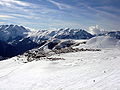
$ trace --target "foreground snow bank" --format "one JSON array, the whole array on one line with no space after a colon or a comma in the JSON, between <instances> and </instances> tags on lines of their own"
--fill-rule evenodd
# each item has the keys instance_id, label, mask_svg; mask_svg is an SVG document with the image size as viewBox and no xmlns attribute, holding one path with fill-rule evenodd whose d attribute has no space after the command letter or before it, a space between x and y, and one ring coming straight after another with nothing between
<instances>
[{"instance_id":1,"label":"foreground snow bank","mask_svg":"<svg viewBox=\"0 0 120 90\"><path fill-rule=\"evenodd\" d=\"M120 90L120 55L120 50L118 49L106 49L108 50L103 50L99 52L83 52L69 53L51 56L52 57L60 58L64 58L66 60L50 61L45 60L41 61L34 61L29 63L23 64L22 64L19 62L12 60L1 61L0 64L0 90Z\"/></svg>"}]
</instances>

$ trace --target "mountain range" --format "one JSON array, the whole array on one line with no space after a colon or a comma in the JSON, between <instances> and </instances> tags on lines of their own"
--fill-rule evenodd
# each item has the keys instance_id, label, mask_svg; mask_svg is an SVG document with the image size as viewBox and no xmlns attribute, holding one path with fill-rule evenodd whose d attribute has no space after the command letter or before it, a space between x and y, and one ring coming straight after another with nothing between
<instances>
[{"instance_id":1,"label":"mountain range","mask_svg":"<svg viewBox=\"0 0 120 90\"><path fill-rule=\"evenodd\" d=\"M50 43L53 43L52 40L53 42L54 40L54 45L56 40L58 45L59 40L66 39L77 39L75 40L84 39L89 39L95 36L95 35L90 34L90 33L85 30L81 29L71 29L69 28L65 29L61 29L53 31L51 30L52 31L46 30L39 30L33 31L22 26L16 25L0 25L0 46L1 44L0 51L0 56L4 57L3 58L3 59L8 57L12 57L23 53L34 48L43 46L44 45L49 44L50 47L50 49L55 47L51 47L52 44ZM104 34L101 35L107 35L114 38L120 39L120 31L115 31L117 32L108 32ZM47 42L49 41L49 43Z\"/></svg>"}]
</instances>

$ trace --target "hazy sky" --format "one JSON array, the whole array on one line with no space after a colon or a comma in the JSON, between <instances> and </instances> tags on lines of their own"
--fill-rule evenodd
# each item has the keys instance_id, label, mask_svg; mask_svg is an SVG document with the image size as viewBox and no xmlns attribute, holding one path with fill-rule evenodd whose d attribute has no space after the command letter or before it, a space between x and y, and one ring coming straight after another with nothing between
<instances>
[{"instance_id":1,"label":"hazy sky","mask_svg":"<svg viewBox=\"0 0 120 90\"><path fill-rule=\"evenodd\" d=\"M23 25L31 28L38 29L45 29L60 28L64 28L68 27L73 28L87 28L90 26L96 25L100 25L101 27L106 29L109 30L120 30L120 0L0 0L0 24L14 24Z\"/></svg>"}]
</instances>

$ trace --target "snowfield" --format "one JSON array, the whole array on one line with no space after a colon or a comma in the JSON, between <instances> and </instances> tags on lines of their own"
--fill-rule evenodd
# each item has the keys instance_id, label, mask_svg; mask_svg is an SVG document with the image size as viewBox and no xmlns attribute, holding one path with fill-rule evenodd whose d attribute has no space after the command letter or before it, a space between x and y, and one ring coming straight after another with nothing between
<instances>
[{"instance_id":1,"label":"snowfield","mask_svg":"<svg viewBox=\"0 0 120 90\"><path fill-rule=\"evenodd\" d=\"M103 32L100 34L95 36L82 29L71 29L69 28L65 29L61 29L53 31L46 30L32 31L23 27L24 26L12 25L0 25L0 59L13 56L16 56L14 57L6 60L0 61L0 90L120 90L120 31ZM56 53L57 53L60 52L60 54L52 55ZM53 50L57 49L57 51L56 52ZM19 54L23 53L24 51L24 54L20 55ZM46 40L42 42L41 41L41 40ZM80 50L75 50L77 49L82 49ZM26 53L27 50L31 50L27 52ZM33 62L28 62L28 61L32 61ZM72 49L77 48L74 50ZM62 51L64 50L65 52Z\"/></svg>"},{"instance_id":2,"label":"snowfield","mask_svg":"<svg viewBox=\"0 0 120 90\"><path fill-rule=\"evenodd\" d=\"M102 48L100 49L107 48L120 48L120 40L109 36L98 36L94 37L88 40L85 45L80 45L74 48L82 48L80 47L85 48L96 48L94 49L98 48Z\"/></svg>"},{"instance_id":3,"label":"snowfield","mask_svg":"<svg viewBox=\"0 0 120 90\"><path fill-rule=\"evenodd\" d=\"M120 90L120 49L118 48L113 48L109 49L102 49L102 51L93 51L95 52L89 51L79 52L69 53L51 56L53 58L64 58L64 60L48 61L50 60L32 61L34 62L24 63L24 64L20 61L16 60L16 57L7 60L1 61L0 62L0 90Z\"/></svg>"}]
</instances>

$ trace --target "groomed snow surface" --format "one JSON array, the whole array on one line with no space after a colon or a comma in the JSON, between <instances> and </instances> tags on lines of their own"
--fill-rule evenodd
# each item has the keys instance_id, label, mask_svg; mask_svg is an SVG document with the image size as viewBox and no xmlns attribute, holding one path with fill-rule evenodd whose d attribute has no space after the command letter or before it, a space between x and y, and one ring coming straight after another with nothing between
<instances>
[{"instance_id":1,"label":"groomed snow surface","mask_svg":"<svg viewBox=\"0 0 120 90\"><path fill-rule=\"evenodd\" d=\"M63 54L51 56L51 57L56 58L63 58L66 60L49 61L47 60L35 61L23 64L22 62L18 61L16 61L16 57L14 57L14 58L2 61L0 61L0 90L120 90L120 50L115 48L113 49L114 48L110 49L104 49L101 51L91 52L93 51L86 51L82 52L70 53Z\"/></svg>"},{"instance_id":2,"label":"groomed snow surface","mask_svg":"<svg viewBox=\"0 0 120 90\"><path fill-rule=\"evenodd\" d=\"M86 45L81 45L73 48L83 48L81 47L88 48L99 48L102 50L100 51L85 51L70 53L55 55L54 55L48 58L61 58L62 60L51 61L46 59L31 62L27 63L21 63L23 62L17 59L19 57L14 57L10 59L2 61L0 61L0 90L120 90L120 44L120 40L115 39L107 36L103 36L99 37L95 37L87 41ZM23 57L24 61L26 58Z\"/></svg>"}]
</instances>

